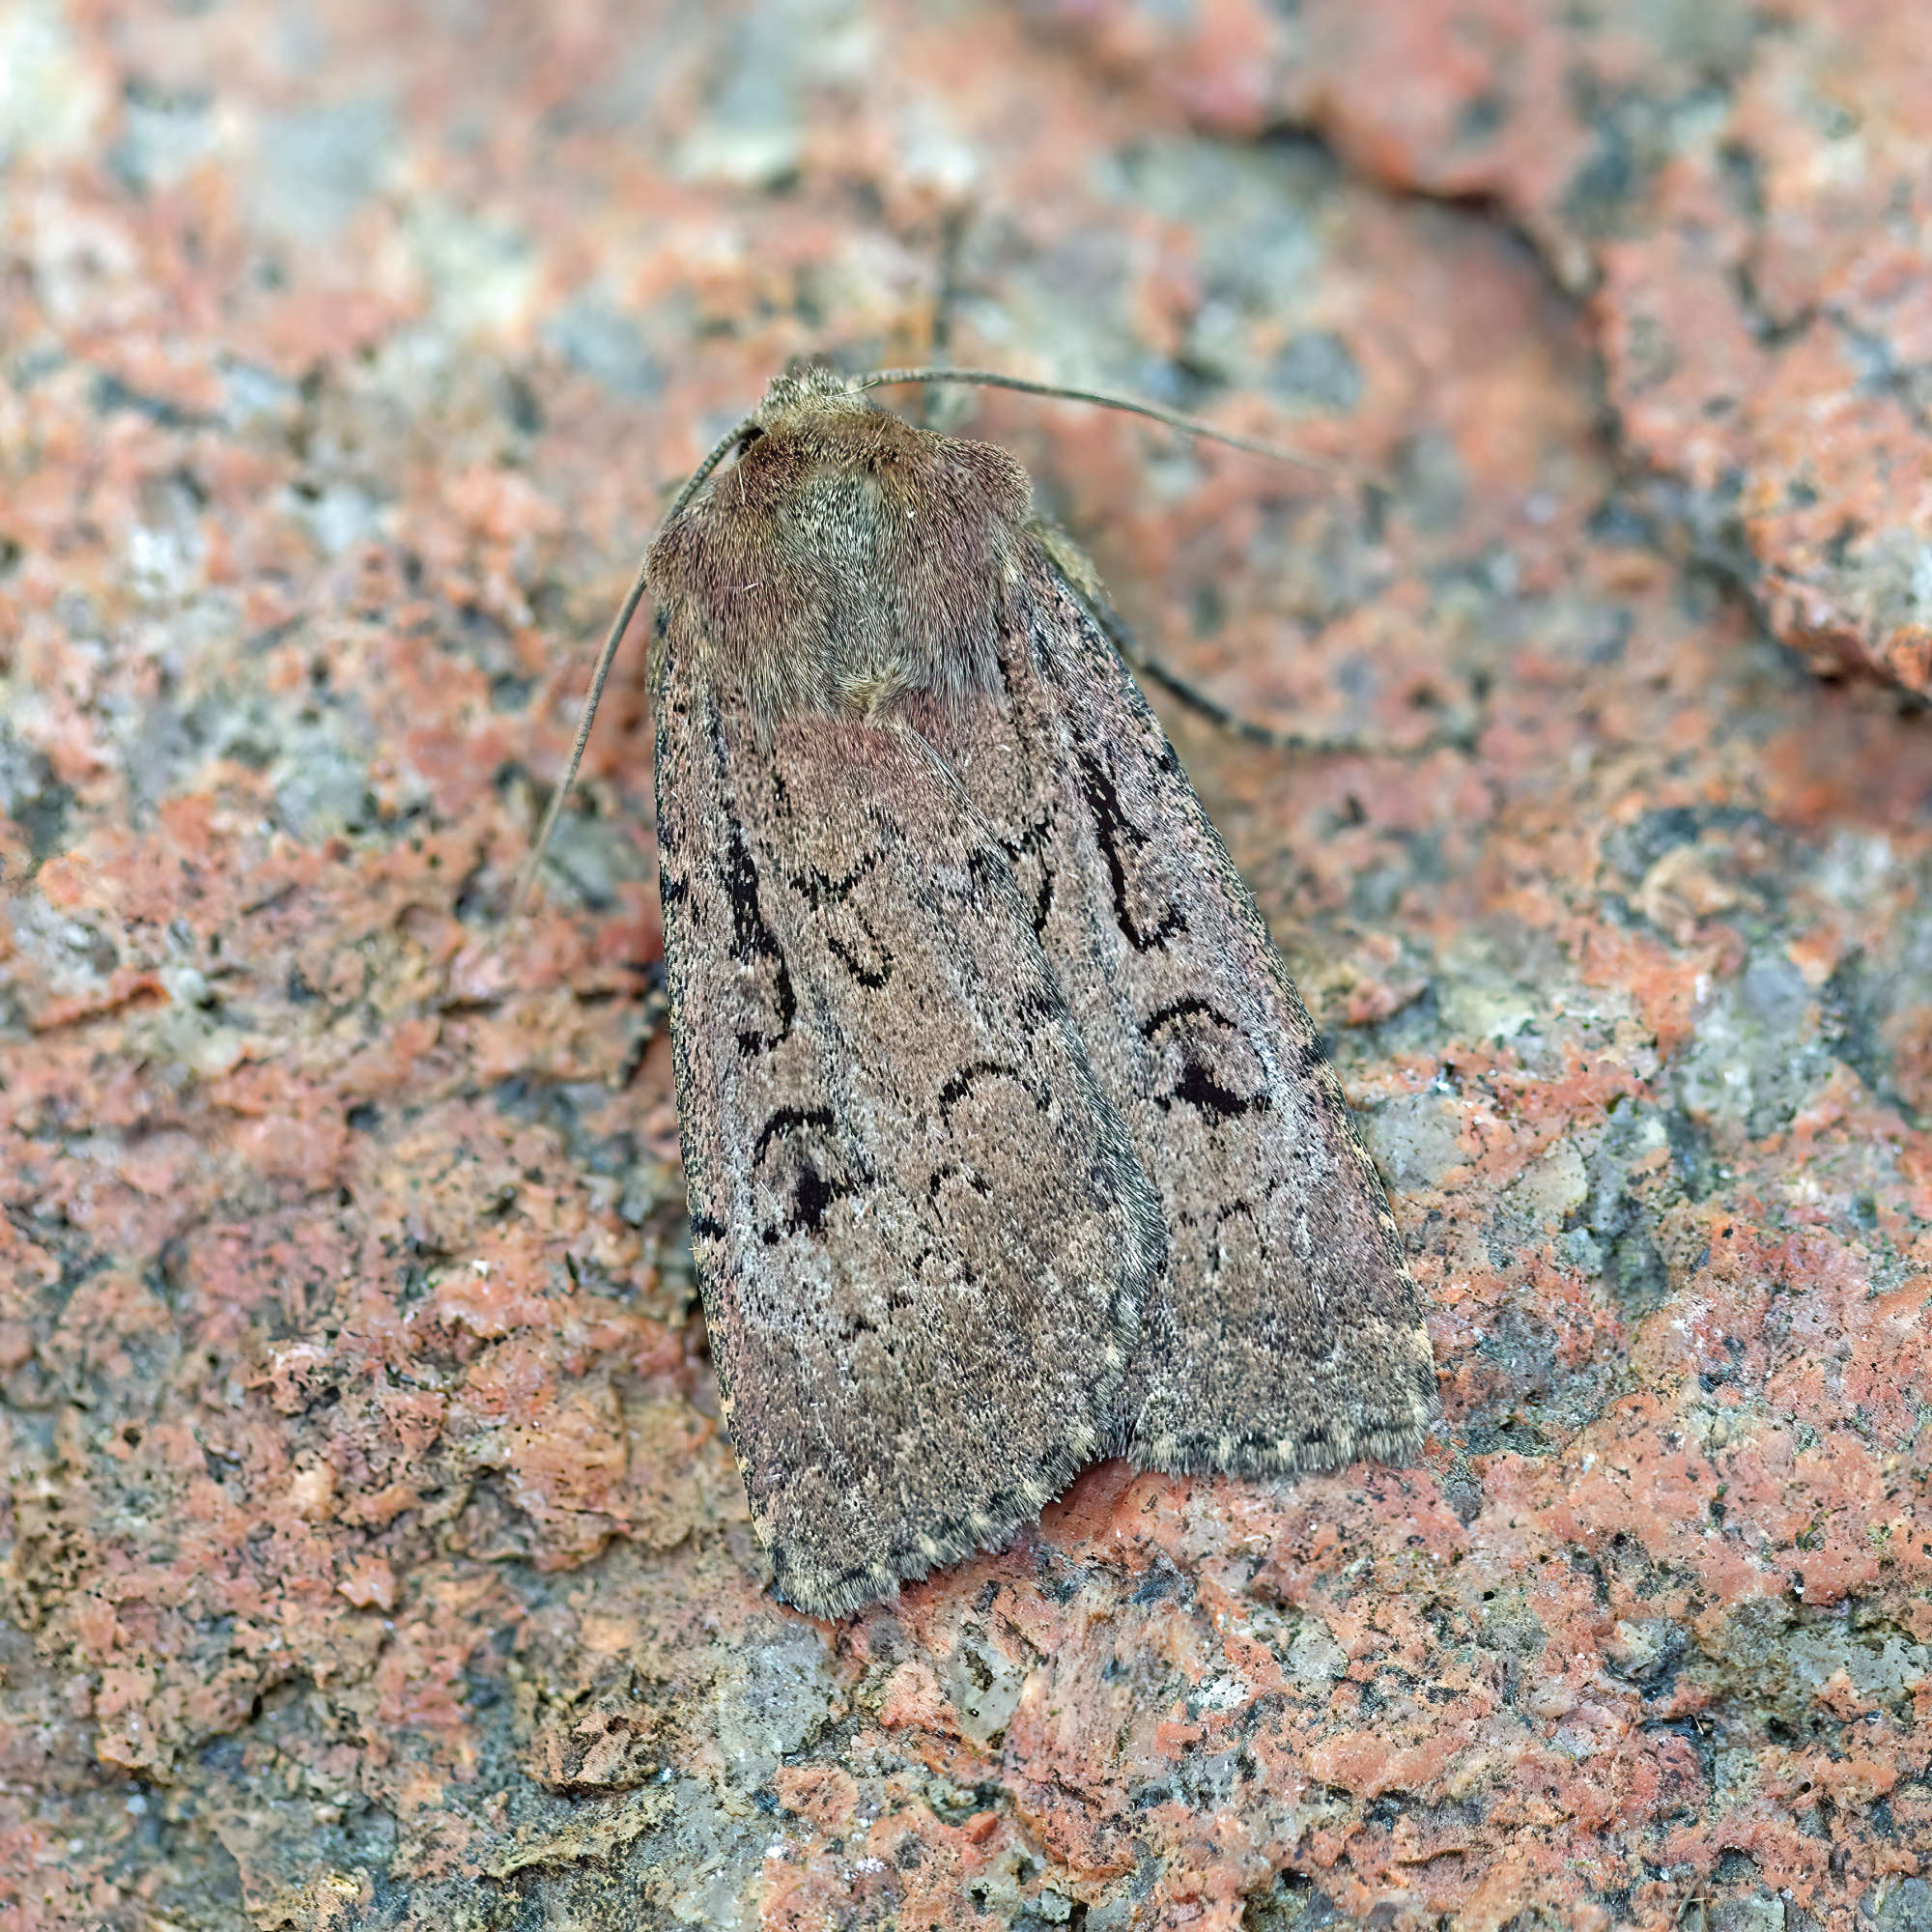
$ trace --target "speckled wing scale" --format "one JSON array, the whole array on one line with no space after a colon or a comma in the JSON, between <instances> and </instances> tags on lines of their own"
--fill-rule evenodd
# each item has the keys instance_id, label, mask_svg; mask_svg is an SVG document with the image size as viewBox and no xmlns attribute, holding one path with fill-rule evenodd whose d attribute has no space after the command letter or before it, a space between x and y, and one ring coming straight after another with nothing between
<instances>
[{"instance_id":1,"label":"speckled wing scale","mask_svg":"<svg viewBox=\"0 0 1932 1932\"><path fill-rule=\"evenodd\" d=\"M1252 900L1060 549L1029 522L1026 477L1001 451L915 430L817 370L774 383L732 467L679 507L653 547L660 852L675 1062L696 1264L735 1448L781 1593L806 1609L836 1615L1014 1530L1094 1456L1114 1449L1169 1469L1280 1470L1413 1454L1431 1405L1430 1355L1380 1186Z\"/></svg>"}]
</instances>

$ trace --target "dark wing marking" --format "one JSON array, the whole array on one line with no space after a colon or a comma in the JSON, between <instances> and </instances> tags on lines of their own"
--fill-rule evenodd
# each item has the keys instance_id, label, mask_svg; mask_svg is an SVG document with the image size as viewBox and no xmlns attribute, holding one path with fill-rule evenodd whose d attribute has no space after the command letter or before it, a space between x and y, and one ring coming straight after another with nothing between
<instances>
[{"instance_id":1,"label":"dark wing marking","mask_svg":"<svg viewBox=\"0 0 1932 1932\"><path fill-rule=\"evenodd\" d=\"M806 1609L834 1615L1011 1532L1104 1444L1142 1303L1164 1252L1159 1200L1095 1081L1006 857L926 742L903 726L794 716L758 737L744 707L685 671L674 628L657 678L658 796L668 987L695 1252L727 1415L758 1534L771 1547L781 1592Z\"/></svg>"},{"instance_id":2,"label":"dark wing marking","mask_svg":"<svg viewBox=\"0 0 1932 1932\"><path fill-rule=\"evenodd\" d=\"M1043 549L1036 548L1012 583L1002 647L1003 702L921 719L1017 863L1036 900L1039 934L1098 1076L1163 1196L1170 1236L1169 1267L1144 1313L1142 1342L1119 1402L1115 1441L1142 1462L1168 1468L1283 1469L1413 1455L1435 1402L1432 1357L1387 1201L1311 1024L1254 903L1159 725L1094 614Z\"/></svg>"}]
</instances>

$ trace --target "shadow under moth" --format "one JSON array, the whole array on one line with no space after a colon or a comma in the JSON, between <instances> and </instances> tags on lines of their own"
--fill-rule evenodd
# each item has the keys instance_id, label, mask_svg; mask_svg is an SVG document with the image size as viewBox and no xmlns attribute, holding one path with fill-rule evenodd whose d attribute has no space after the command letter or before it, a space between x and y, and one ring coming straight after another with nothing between
<instances>
[{"instance_id":1,"label":"shadow under moth","mask_svg":"<svg viewBox=\"0 0 1932 1932\"><path fill-rule=\"evenodd\" d=\"M1248 891L1122 658L1090 567L1032 512L1027 473L998 447L936 435L875 408L859 384L809 367L782 376L683 489L617 621L591 695L640 594L653 596L657 815L669 1009L694 1254L729 1432L780 1594L808 1612L837 1616L979 1548L997 1547L1094 1459L1117 1454L1161 1471L1267 1473L1412 1457L1434 1406L1432 1355L1386 1199L1310 1020Z\"/></svg>"}]
</instances>

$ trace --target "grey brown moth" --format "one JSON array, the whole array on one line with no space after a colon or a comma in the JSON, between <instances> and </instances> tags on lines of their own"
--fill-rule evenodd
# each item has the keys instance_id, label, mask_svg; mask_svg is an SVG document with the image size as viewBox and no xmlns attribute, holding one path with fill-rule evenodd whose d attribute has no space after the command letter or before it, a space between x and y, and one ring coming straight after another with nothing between
<instances>
[{"instance_id":1,"label":"grey brown moth","mask_svg":"<svg viewBox=\"0 0 1932 1932\"><path fill-rule=\"evenodd\" d=\"M1432 1355L1387 1202L1311 1023L1249 893L1117 649L1090 569L1032 513L1026 472L998 447L936 435L876 409L859 384L813 367L784 374L686 486L647 557L611 644L645 588L655 599L656 805L671 1027L694 1252L728 1428L780 1594L808 1612L837 1616L1014 1531L1096 1457L1118 1454L1158 1470L1266 1473L1412 1457L1434 1405Z\"/></svg>"}]
</instances>

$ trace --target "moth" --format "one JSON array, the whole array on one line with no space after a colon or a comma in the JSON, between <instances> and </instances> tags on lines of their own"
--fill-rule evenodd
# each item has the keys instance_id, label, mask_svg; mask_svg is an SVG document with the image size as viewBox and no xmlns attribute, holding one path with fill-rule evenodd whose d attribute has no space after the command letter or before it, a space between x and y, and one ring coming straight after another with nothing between
<instances>
[{"instance_id":1,"label":"moth","mask_svg":"<svg viewBox=\"0 0 1932 1932\"><path fill-rule=\"evenodd\" d=\"M660 878L675 1074L694 1255L727 1426L779 1594L807 1612L837 1617L977 1548L1000 1546L1094 1458L1120 1454L1154 1470L1264 1474L1412 1457L1435 1405L1432 1355L1385 1195L1312 1025L1250 895L1113 639L1120 632L1088 564L1032 511L1029 477L1002 449L920 429L873 405L868 387L905 380L1022 381L957 371L890 372L856 382L809 366L784 373L687 483L651 548L599 663L578 752L611 655L641 594L651 594Z\"/></svg>"}]
</instances>

